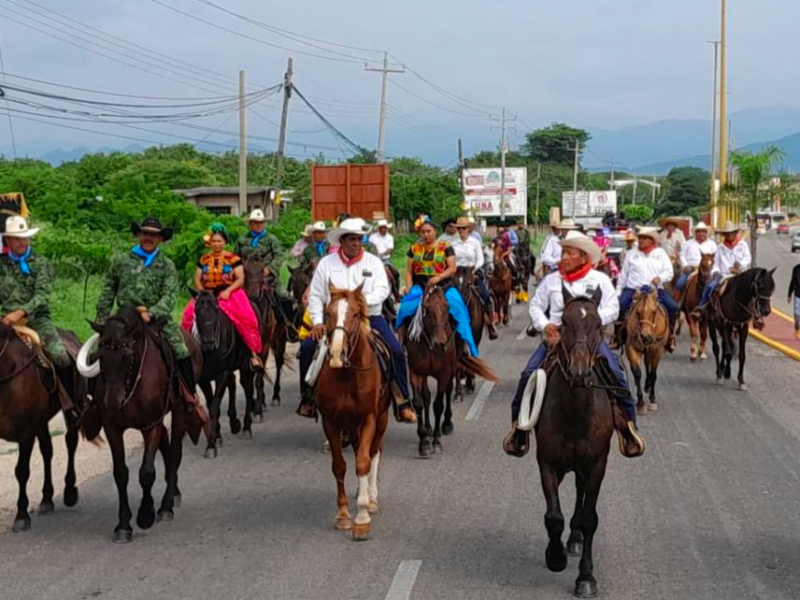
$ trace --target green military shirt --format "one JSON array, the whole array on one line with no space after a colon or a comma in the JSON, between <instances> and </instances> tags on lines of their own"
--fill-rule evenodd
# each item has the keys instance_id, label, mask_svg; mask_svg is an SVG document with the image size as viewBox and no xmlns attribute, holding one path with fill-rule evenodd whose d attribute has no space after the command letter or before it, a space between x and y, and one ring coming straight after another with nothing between
<instances>
[{"instance_id":1,"label":"green military shirt","mask_svg":"<svg viewBox=\"0 0 800 600\"><path fill-rule=\"evenodd\" d=\"M126 254L115 256L105 280L101 294L97 304L97 319L102 322L110 316L115 302L118 308L125 306L145 306L153 318L165 318L169 321L177 300L179 285L178 273L174 263L160 251L149 268L144 266L144 259L130 252Z\"/></svg>"},{"instance_id":2,"label":"green military shirt","mask_svg":"<svg viewBox=\"0 0 800 600\"><path fill-rule=\"evenodd\" d=\"M42 318L50 319L50 298L54 277L52 266L46 258L32 251L27 260L31 273L27 274L23 273L19 263L12 261L10 257L3 255L0 259L0 314L5 315L16 310L24 310L30 321Z\"/></svg>"},{"instance_id":3,"label":"green military shirt","mask_svg":"<svg viewBox=\"0 0 800 600\"><path fill-rule=\"evenodd\" d=\"M328 254L330 246L329 242L326 239L322 244L322 253L319 252L316 243L312 241L303 251L300 260L300 267L306 268L311 264L319 261L320 259Z\"/></svg>"},{"instance_id":4,"label":"green military shirt","mask_svg":"<svg viewBox=\"0 0 800 600\"><path fill-rule=\"evenodd\" d=\"M271 273L278 274L285 259L285 254L284 250L276 236L268 233L260 238L254 247L253 244L254 239L249 233L240 237L237 242L234 249L234 253L241 257L243 261L254 254L258 255Z\"/></svg>"}]
</instances>

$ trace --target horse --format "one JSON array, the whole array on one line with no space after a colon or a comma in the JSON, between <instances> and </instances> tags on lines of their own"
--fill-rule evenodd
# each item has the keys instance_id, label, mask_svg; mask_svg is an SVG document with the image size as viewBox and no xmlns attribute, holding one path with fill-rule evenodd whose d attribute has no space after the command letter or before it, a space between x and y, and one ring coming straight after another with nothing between
<instances>
[{"instance_id":1,"label":"horse","mask_svg":"<svg viewBox=\"0 0 800 600\"><path fill-rule=\"evenodd\" d=\"M439 286L428 286L421 301L422 329L419 339L413 340L410 332L405 337L408 359L410 380L413 390L413 405L418 417L417 432L419 439L419 457L428 458L437 451L442 452L441 435L451 435L454 429L452 418L452 396L454 381L461 366L467 372L491 381L498 381L497 377L489 367L477 358L463 356L455 329L450 319L448 303L443 289ZM430 413L431 397L427 377L435 377L437 384L436 397L434 403L435 426L431 427Z\"/></svg>"},{"instance_id":2,"label":"horse","mask_svg":"<svg viewBox=\"0 0 800 600\"><path fill-rule=\"evenodd\" d=\"M312 262L305 267L288 267L290 273L289 286L289 290L295 302L299 306L303 306L304 295L311 282L316 265Z\"/></svg>"},{"instance_id":3,"label":"horse","mask_svg":"<svg viewBox=\"0 0 800 600\"><path fill-rule=\"evenodd\" d=\"M490 281L490 289L493 295L495 303L495 308L498 318L504 325L508 325L509 321L509 306L511 293L513 284L513 280L511 272L503 257L502 250L499 245L494 248L493 271Z\"/></svg>"},{"instance_id":4,"label":"horse","mask_svg":"<svg viewBox=\"0 0 800 600\"><path fill-rule=\"evenodd\" d=\"M351 530L353 540L367 540L371 530L371 514L378 513L378 469L389 418L389 409L391 404L389 383L382 374L369 327L369 310L360 285L354 292L330 287L331 300L326 309L325 323L330 346L327 359L322 366L316 382L316 402L332 457L332 469L337 485L337 499L338 509L335 520L335 529L342 531ZM358 482L357 511L355 519L351 519L347 494L345 490L346 461L343 455L343 435L347 436L355 451Z\"/></svg>"},{"instance_id":5,"label":"horse","mask_svg":"<svg viewBox=\"0 0 800 600\"><path fill-rule=\"evenodd\" d=\"M0 400L0 439L18 444L19 450L15 474L19 488L16 514L12 529L15 533L31 529L31 518L28 512L29 500L27 494L27 485L30 474L30 462L35 442L38 440L43 459L44 481L41 500L37 513L42 516L52 514L55 509L53 501L52 465L53 449L48 423L61 410L58 398L58 384L52 371L48 376L39 365L35 351L20 339L13 328L0 322ZM75 454L79 439L77 428L69 428L65 434L68 459L63 500L67 507L74 507L79 499L75 469ZM75 389L85 393L85 380L74 377Z\"/></svg>"},{"instance_id":6,"label":"horse","mask_svg":"<svg viewBox=\"0 0 800 600\"><path fill-rule=\"evenodd\" d=\"M473 337L476 347L480 347L485 323L483 305L480 297L475 288L475 274L472 268L460 267L455 276L455 280L461 295L469 311ZM455 401L463 401L463 395L461 382L464 378L467 393L475 393L475 376L460 368L456 381Z\"/></svg>"},{"instance_id":7,"label":"horse","mask_svg":"<svg viewBox=\"0 0 800 600\"><path fill-rule=\"evenodd\" d=\"M112 538L115 543L126 543L132 541L131 512L127 494L128 475L123 434L129 427L141 431L144 442L144 452L138 478L144 494L135 520L141 529L150 529L156 520L170 521L174 519L173 508L181 505L181 494L178 484L178 473L182 458L182 442L186 428L183 397L178 388L177 371L165 342L157 337L157 324L146 325L136 307L126 306L103 324L94 322L90 325L99 335L99 361L102 374L96 384L96 399L101 421L112 453L114 478L119 496L118 522ZM151 491L156 478L155 453L161 451L165 466L166 489L157 516ZM201 354L191 338L183 333L191 352L196 374L201 370ZM163 423L165 416L172 412L171 433Z\"/></svg>"},{"instance_id":8,"label":"horse","mask_svg":"<svg viewBox=\"0 0 800 600\"><path fill-rule=\"evenodd\" d=\"M759 330L764 328L764 319L771 314L771 297L775 289L773 275L776 269L753 268L731 278L722 284L724 288L715 293L707 310L708 320L716 366L716 381L719 386L723 384L723 377L727 380L731 378L731 366L733 355L734 333L739 337L739 366L738 375L739 389L743 391L747 390L747 385L744 379L744 369L746 358L746 343L749 332L749 322L753 320L753 326ZM718 331L722 342L721 355L717 335Z\"/></svg>"},{"instance_id":9,"label":"horse","mask_svg":"<svg viewBox=\"0 0 800 600\"><path fill-rule=\"evenodd\" d=\"M262 363L266 365L271 349L274 355L276 369L271 406L276 407L281 406L281 377L286 355L286 349L288 338L288 324L294 316L286 315L281 300L273 290L268 280L263 277L264 262L256 255L252 255L244 262L245 282L245 291L252 302L256 306L260 321L262 340L262 352L260 356ZM263 419L263 411L265 407L265 373L261 370L257 370L255 380L256 397L254 411L256 419Z\"/></svg>"},{"instance_id":10,"label":"horse","mask_svg":"<svg viewBox=\"0 0 800 600\"><path fill-rule=\"evenodd\" d=\"M222 442L221 430L219 421L221 402L226 390L235 386L235 371L240 371L240 381L245 393L245 410L243 427L239 435L240 439L248 440L252 439L252 419L254 388L254 375L250 362L251 354L231 320L220 308L213 293L205 290L201 291L190 290L195 300L195 320L196 334L202 350L203 364L199 385L206 399L210 421L210 432L204 454L204 458L216 458Z\"/></svg>"},{"instance_id":11,"label":"horse","mask_svg":"<svg viewBox=\"0 0 800 600\"><path fill-rule=\"evenodd\" d=\"M658 409L655 393L658 367L669 337L669 319L666 310L659 304L656 287L647 287L636 291L630 310L625 322L626 334L625 351L628 358L637 388L637 411L641 416L647 412L641 383L642 375L641 365L643 360L646 376L644 392L649 394L649 410L655 413Z\"/></svg>"},{"instance_id":12,"label":"horse","mask_svg":"<svg viewBox=\"0 0 800 600\"><path fill-rule=\"evenodd\" d=\"M699 304L704 289L710 278L715 258L715 254L702 254L700 264L697 270L690 275L685 287L681 304L681 308L683 312L690 331L691 342L690 353L690 361L694 362L698 359L703 360L707 359L706 346L708 335L708 322L704 315L699 318L693 317L693 312Z\"/></svg>"},{"instance_id":13,"label":"horse","mask_svg":"<svg viewBox=\"0 0 800 600\"><path fill-rule=\"evenodd\" d=\"M565 303L560 341L553 350L556 365L549 376L536 430L537 457L546 504L545 525L550 540L545 553L546 566L553 572L562 572L568 565L568 556L581 556L574 594L581 599L597 596L597 583L593 573L593 539L598 526L597 501L606 470L611 438L614 431L613 407L608 394L602 387L594 370L598 347L603 337L602 321L597 312L599 298L597 292L593 298L574 297L565 289L563 293ZM565 550L562 538L565 525L559 498L559 487L565 475L575 471L577 493L574 513L570 522L570 533Z\"/></svg>"}]
</instances>

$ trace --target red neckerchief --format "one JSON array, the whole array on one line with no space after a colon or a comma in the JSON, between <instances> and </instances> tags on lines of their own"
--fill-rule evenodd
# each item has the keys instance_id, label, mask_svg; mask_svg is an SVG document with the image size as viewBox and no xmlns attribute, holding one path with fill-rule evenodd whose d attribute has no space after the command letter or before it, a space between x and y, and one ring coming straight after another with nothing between
<instances>
[{"instance_id":1,"label":"red neckerchief","mask_svg":"<svg viewBox=\"0 0 800 600\"><path fill-rule=\"evenodd\" d=\"M731 242L730 243L728 239L723 240L723 244L730 249L733 250L740 240L739 240L738 236Z\"/></svg>"},{"instance_id":2,"label":"red neckerchief","mask_svg":"<svg viewBox=\"0 0 800 600\"><path fill-rule=\"evenodd\" d=\"M562 278L567 282L572 283L581 279L585 277L592 269L592 263L587 263L582 267L570 273L566 273L560 265L559 268L559 272Z\"/></svg>"},{"instance_id":3,"label":"red neckerchief","mask_svg":"<svg viewBox=\"0 0 800 600\"><path fill-rule=\"evenodd\" d=\"M658 247L654 244L647 249L646 250L644 249L639 248L640 251L647 256L648 255L654 250Z\"/></svg>"},{"instance_id":4,"label":"red neckerchief","mask_svg":"<svg viewBox=\"0 0 800 600\"><path fill-rule=\"evenodd\" d=\"M344 265L348 267L352 266L357 263L363 258L364 254L363 248L354 258L351 259L345 256L341 248L340 247L338 254L340 258Z\"/></svg>"}]
</instances>

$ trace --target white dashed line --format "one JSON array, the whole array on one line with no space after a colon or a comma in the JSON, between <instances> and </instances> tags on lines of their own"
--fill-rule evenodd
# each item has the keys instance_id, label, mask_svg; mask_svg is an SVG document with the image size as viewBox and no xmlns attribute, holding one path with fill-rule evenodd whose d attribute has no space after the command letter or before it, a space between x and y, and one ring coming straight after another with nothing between
<instances>
[{"instance_id":1,"label":"white dashed line","mask_svg":"<svg viewBox=\"0 0 800 600\"><path fill-rule=\"evenodd\" d=\"M400 563L396 572L389 590L386 596L386 600L408 600L415 584L422 562L421 560L405 560Z\"/></svg>"},{"instance_id":2,"label":"white dashed line","mask_svg":"<svg viewBox=\"0 0 800 600\"><path fill-rule=\"evenodd\" d=\"M466 416L466 420L470 421L474 420L478 420L483 410L483 408L495 384L494 382L486 381L481 388Z\"/></svg>"},{"instance_id":3,"label":"white dashed line","mask_svg":"<svg viewBox=\"0 0 800 600\"><path fill-rule=\"evenodd\" d=\"M518 335L516 338L517 341L521 341L524 340L527 335L527 330L525 329L523 329Z\"/></svg>"}]
</instances>

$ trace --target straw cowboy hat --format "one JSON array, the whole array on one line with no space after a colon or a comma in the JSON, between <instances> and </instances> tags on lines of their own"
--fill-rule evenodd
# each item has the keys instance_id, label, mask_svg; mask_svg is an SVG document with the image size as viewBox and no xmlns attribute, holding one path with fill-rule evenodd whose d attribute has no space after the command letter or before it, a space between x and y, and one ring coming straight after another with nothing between
<instances>
[{"instance_id":1,"label":"straw cowboy hat","mask_svg":"<svg viewBox=\"0 0 800 600\"><path fill-rule=\"evenodd\" d=\"M386 218L382 217L375 219L375 226L376 228L385 227L389 229L393 228L393 224L389 222ZM384 213L375 213L381 215Z\"/></svg>"},{"instance_id":2,"label":"straw cowboy hat","mask_svg":"<svg viewBox=\"0 0 800 600\"><path fill-rule=\"evenodd\" d=\"M600 261L602 257L601 251L598 245L590 238L584 234L577 231L569 231L564 240L560 241L561 248L574 248L586 253L590 261L593 265Z\"/></svg>"},{"instance_id":3,"label":"straw cowboy hat","mask_svg":"<svg viewBox=\"0 0 800 600\"><path fill-rule=\"evenodd\" d=\"M700 221L694 228L695 232L699 230L703 231L708 231L709 227L702 221Z\"/></svg>"},{"instance_id":4,"label":"straw cowboy hat","mask_svg":"<svg viewBox=\"0 0 800 600\"><path fill-rule=\"evenodd\" d=\"M624 241L635 241L638 239L637 238L635 234L632 230L628 230L624 237Z\"/></svg>"},{"instance_id":5,"label":"straw cowboy hat","mask_svg":"<svg viewBox=\"0 0 800 600\"><path fill-rule=\"evenodd\" d=\"M556 228L560 230L578 230L580 227L576 225L572 219L563 219L565 220L558 221L550 224L552 228Z\"/></svg>"},{"instance_id":6,"label":"straw cowboy hat","mask_svg":"<svg viewBox=\"0 0 800 600\"><path fill-rule=\"evenodd\" d=\"M29 228L27 221L22 216L12 215L6 219L4 236L8 237L29 238L33 237L39 232L39 228Z\"/></svg>"},{"instance_id":7,"label":"straw cowboy hat","mask_svg":"<svg viewBox=\"0 0 800 600\"><path fill-rule=\"evenodd\" d=\"M337 227L328 232L327 238L331 245L340 245L340 238L344 235L350 234L365 235L371 233L372 227L361 218L350 218L345 220Z\"/></svg>"},{"instance_id":8,"label":"straw cowboy hat","mask_svg":"<svg viewBox=\"0 0 800 600\"><path fill-rule=\"evenodd\" d=\"M472 225L468 217L458 217L455 224L456 228L463 228L468 227Z\"/></svg>"},{"instance_id":9,"label":"straw cowboy hat","mask_svg":"<svg viewBox=\"0 0 800 600\"><path fill-rule=\"evenodd\" d=\"M677 227L679 227L685 223L685 220L678 217L670 216L672 217L664 217L659 219L658 223L659 227L665 227L669 224L673 224Z\"/></svg>"},{"instance_id":10,"label":"straw cowboy hat","mask_svg":"<svg viewBox=\"0 0 800 600\"><path fill-rule=\"evenodd\" d=\"M637 229L636 234L637 237L650 237L657 245L661 241L659 229L655 227L641 227Z\"/></svg>"},{"instance_id":11,"label":"straw cowboy hat","mask_svg":"<svg viewBox=\"0 0 800 600\"><path fill-rule=\"evenodd\" d=\"M141 224L134 222L131 223L131 230L134 235L137 236L141 233L149 233L161 236L165 242L172 238L173 232L173 228L164 228L158 218L152 216L148 216L143 220Z\"/></svg>"},{"instance_id":12,"label":"straw cowboy hat","mask_svg":"<svg viewBox=\"0 0 800 600\"><path fill-rule=\"evenodd\" d=\"M722 234L739 232L741 230L740 226L736 225L731 221L727 221L724 227L717 230L717 233Z\"/></svg>"},{"instance_id":13,"label":"straw cowboy hat","mask_svg":"<svg viewBox=\"0 0 800 600\"><path fill-rule=\"evenodd\" d=\"M326 232L328 229L323 221L318 221L308 226L309 234L313 234L315 232Z\"/></svg>"}]
</instances>

